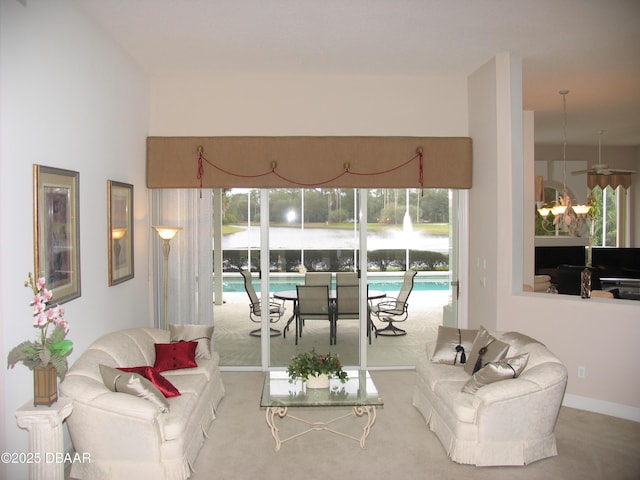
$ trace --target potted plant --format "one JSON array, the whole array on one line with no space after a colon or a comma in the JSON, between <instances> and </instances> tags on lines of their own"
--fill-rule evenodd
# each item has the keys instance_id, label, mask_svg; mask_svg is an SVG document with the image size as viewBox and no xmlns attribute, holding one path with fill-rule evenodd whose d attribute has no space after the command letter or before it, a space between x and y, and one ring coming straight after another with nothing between
<instances>
[{"instance_id":1,"label":"potted plant","mask_svg":"<svg viewBox=\"0 0 640 480\"><path fill-rule=\"evenodd\" d=\"M344 384L347 379L347 374L342 369L341 363L337 354L328 353L320 355L313 348L311 352L303 352L293 357L287 370L290 382L300 379L306 382L308 388L325 388L329 387L329 378L332 377L338 378Z\"/></svg>"},{"instance_id":2,"label":"potted plant","mask_svg":"<svg viewBox=\"0 0 640 480\"><path fill-rule=\"evenodd\" d=\"M34 309L33 315L34 320L33 326L40 331L36 341L24 341L10 351L8 357L8 367L13 368L18 362L22 362L25 366L34 371L34 405L50 405L57 400L57 382L56 375L63 380L68 368L67 356L71 353L73 346L72 340L65 339L69 329L68 323L64 318L64 311L59 305L53 306L47 305L53 296L52 292L46 289L44 278L35 279L30 272L24 286L33 289L34 297L30 304ZM53 324L53 329L49 335L49 329Z\"/></svg>"}]
</instances>

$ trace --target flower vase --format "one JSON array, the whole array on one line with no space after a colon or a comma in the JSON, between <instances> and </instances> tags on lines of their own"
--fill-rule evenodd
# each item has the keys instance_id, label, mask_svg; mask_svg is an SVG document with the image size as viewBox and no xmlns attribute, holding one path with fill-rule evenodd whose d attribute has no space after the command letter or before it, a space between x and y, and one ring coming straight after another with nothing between
<instances>
[{"instance_id":1,"label":"flower vase","mask_svg":"<svg viewBox=\"0 0 640 480\"><path fill-rule=\"evenodd\" d=\"M33 370L34 374L34 406L43 405L51 406L58 399L57 382L57 372L53 364L50 363L45 366L35 366Z\"/></svg>"},{"instance_id":2,"label":"flower vase","mask_svg":"<svg viewBox=\"0 0 640 480\"><path fill-rule=\"evenodd\" d=\"M325 388L329 388L329 376L326 374L321 374L317 376L309 376L306 381L306 387L313 389Z\"/></svg>"}]
</instances>

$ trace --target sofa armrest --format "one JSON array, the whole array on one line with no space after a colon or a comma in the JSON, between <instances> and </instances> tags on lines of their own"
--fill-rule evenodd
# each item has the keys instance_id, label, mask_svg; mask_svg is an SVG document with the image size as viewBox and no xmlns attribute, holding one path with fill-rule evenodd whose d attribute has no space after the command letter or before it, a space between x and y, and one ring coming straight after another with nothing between
<instances>
[{"instance_id":1,"label":"sofa armrest","mask_svg":"<svg viewBox=\"0 0 640 480\"><path fill-rule=\"evenodd\" d=\"M162 436L160 421L161 414L151 402L128 394L111 392L100 396L88 403L75 400L73 412L67 420L74 447L77 452L88 453L94 458L102 460L115 459L119 461L155 461L159 459Z\"/></svg>"},{"instance_id":2,"label":"sofa armrest","mask_svg":"<svg viewBox=\"0 0 640 480\"><path fill-rule=\"evenodd\" d=\"M482 387L475 393L474 404L477 414L475 423L478 425L480 438L484 441L506 441L512 438L528 438L548 436L552 434L564 394L566 383L566 375L562 375L563 365L559 364L545 364L545 369L538 365L534 370L539 369L538 374L527 378L522 375L518 378L498 382ZM542 385L537 380L541 377L552 377Z\"/></svg>"},{"instance_id":3,"label":"sofa armrest","mask_svg":"<svg viewBox=\"0 0 640 480\"><path fill-rule=\"evenodd\" d=\"M482 387L476 392L475 397L474 404L478 405L480 403L489 404L530 394L534 392L549 389L559 384L566 385L567 377L567 372L565 366L559 363L546 362L531 368L526 369L518 378L499 381Z\"/></svg>"},{"instance_id":4,"label":"sofa armrest","mask_svg":"<svg viewBox=\"0 0 640 480\"><path fill-rule=\"evenodd\" d=\"M109 392L92 399L91 406L102 411L133 419L138 419L147 422L153 422L157 420L160 413L157 406L150 401L136 396L125 393L113 392Z\"/></svg>"}]
</instances>

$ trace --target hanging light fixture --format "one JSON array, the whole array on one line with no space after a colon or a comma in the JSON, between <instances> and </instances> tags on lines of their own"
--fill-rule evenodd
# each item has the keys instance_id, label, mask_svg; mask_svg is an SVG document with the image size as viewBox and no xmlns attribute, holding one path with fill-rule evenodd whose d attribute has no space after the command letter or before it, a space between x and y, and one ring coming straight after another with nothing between
<instances>
[{"instance_id":1,"label":"hanging light fixture","mask_svg":"<svg viewBox=\"0 0 640 480\"><path fill-rule=\"evenodd\" d=\"M549 226L549 214L553 215L553 230L557 229L563 232L567 232L573 236L580 236L584 228L587 215L591 207L588 205L573 205L566 185L566 177L567 173L566 162L567 134L566 132L567 120L566 95L570 92L567 90L562 90L558 92L562 95L563 101L563 192L552 206L542 205L537 208L538 213L542 216L543 220L542 224L546 231Z\"/></svg>"}]
</instances>

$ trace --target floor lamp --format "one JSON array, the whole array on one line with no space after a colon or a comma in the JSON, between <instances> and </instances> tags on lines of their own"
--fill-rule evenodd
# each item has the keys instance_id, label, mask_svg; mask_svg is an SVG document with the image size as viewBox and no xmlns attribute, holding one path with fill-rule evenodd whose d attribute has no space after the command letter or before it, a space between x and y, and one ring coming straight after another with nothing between
<instances>
[{"instance_id":1,"label":"floor lamp","mask_svg":"<svg viewBox=\"0 0 640 480\"><path fill-rule=\"evenodd\" d=\"M170 242L182 227L157 226L153 226L154 229L163 240L163 255L164 259L163 266L163 306L164 330L168 329L167 313L168 285L168 260L170 249Z\"/></svg>"}]
</instances>

